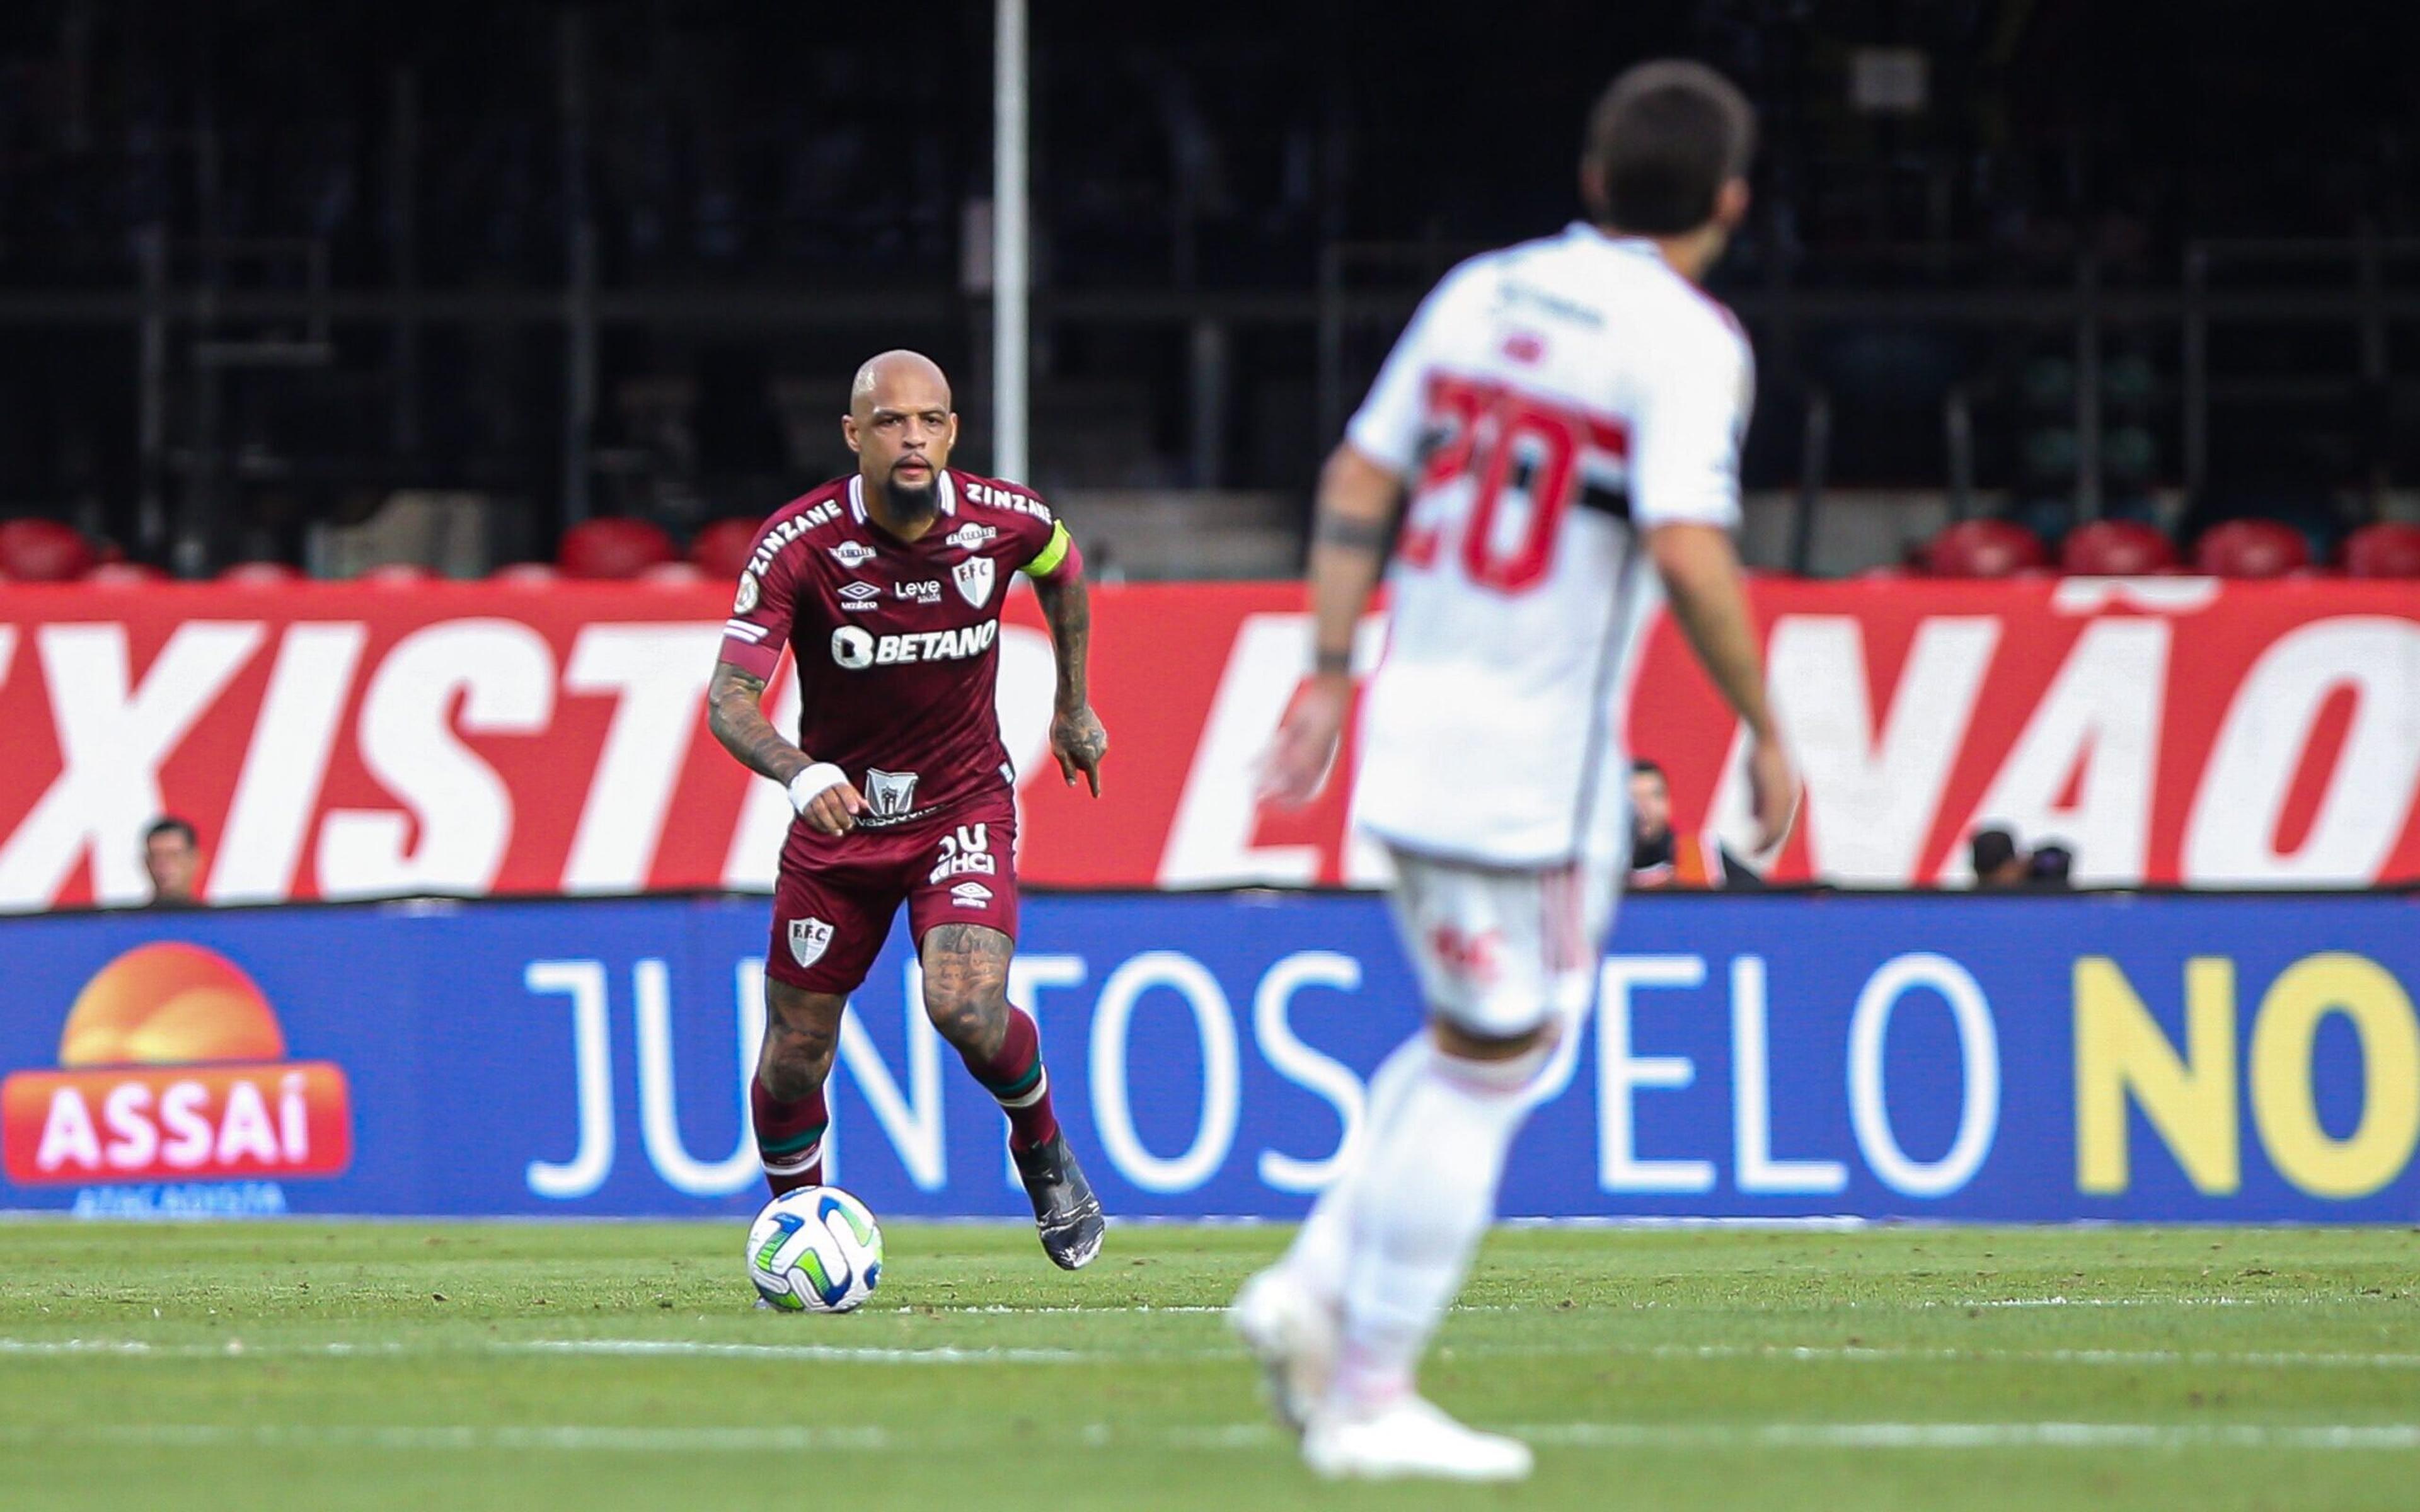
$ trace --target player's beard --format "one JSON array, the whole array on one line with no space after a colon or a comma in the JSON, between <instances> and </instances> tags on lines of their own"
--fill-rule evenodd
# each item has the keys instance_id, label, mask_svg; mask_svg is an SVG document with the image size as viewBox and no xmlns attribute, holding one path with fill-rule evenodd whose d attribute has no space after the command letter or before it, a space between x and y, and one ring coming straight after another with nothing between
<instances>
[{"instance_id":1,"label":"player's beard","mask_svg":"<svg viewBox=\"0 0 2420 1512\"><path fill-rule=\"evenodd\" d=\"M939 511L939 471L928 472L926 482L919 486L911 486L902 481L894 469L885 490L890 512L897 522L905 526L920 525L936 517Z\"/></svg>"}]
</instances>

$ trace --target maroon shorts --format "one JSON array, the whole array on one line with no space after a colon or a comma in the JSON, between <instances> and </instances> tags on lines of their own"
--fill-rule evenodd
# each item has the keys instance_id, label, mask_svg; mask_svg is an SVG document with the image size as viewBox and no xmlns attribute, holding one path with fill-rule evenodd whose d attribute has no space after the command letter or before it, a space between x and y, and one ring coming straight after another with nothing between
<instances>
[{"instance_id":1,"label":"maroon shorts","mask_svg":"<svg viewBox=\"0 0 2420 1512\"><path fill-rule=\"evenodd\" d=\"M951 921L981 924L1016 937L1017 908L1015 858L1016 822L1014 799L1004 793L955 805L943 813L886 828L859 827L838 838L815 831L801 819L792 825L781 857L766 972L781 982L817 993L847 994L861 983L884 943L900 902L908 904L911 937L920 944L929 930Z\"/></svg>"}]
</instances>

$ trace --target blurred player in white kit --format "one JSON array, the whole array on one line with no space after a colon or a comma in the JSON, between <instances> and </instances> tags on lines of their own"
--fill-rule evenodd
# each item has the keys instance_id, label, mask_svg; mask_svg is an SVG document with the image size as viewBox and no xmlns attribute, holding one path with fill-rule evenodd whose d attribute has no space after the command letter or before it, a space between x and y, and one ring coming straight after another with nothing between
<instances>
[{"instance_id":1,"label":"blurred player in white kit","mask_svg":"<svg viewBox=\"0 0 2420 1512\"><path fill-rule=\"evenodd\" d=\"M1361 1144L1282 1259L1246 1285L1233 1314L1311 1470L1326 1477L1518 1479L1532 1466L1527 1444L1464 1427L1416 1394L1414 1369L1491 1221L1504 1162L1555 1045L1586 1013L1624 864L1626 774L1614 698L1651 566L1697 656L1745 725L1759 851L1778 845L1794 811L1795 781L1773 724L1730 531L1739 523L1738 455L1753 388L1750 350L1737 324L1697 286L1745 214L1754 114L1734 85L1702 65L1658 61L1622 73L1590 114L1579 171L1590 222L1463 263L1431 292L1402 336L1322 475L1309 578L1316 628L1315 671L1266 758L1265 791L1280 802L1306 802L1325 780L1351 702L1350 646L1393 536L1390 640L1363 708L1357 820L1391 852L1397 924L1421 986L1429 1023L1374 1073Z\"/></svg>"}]
</instances>

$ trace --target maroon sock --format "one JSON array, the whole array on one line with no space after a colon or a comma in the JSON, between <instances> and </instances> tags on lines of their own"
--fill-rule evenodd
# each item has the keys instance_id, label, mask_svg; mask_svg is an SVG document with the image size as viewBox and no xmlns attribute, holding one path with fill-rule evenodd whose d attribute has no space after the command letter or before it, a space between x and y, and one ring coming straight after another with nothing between
<instances>
[{"instance_id":1,"label":"maroon sock","mask_svg":"<svg viewBox=\"0 0 2420 1512\"><path fill-rule=\"evenodd\" d=\"M1029 1013L1011 1006L1008 1027L998 1054L987 1060L962 1051L967 1068L1001 1105L1011 1125L1010 1145L1022 1151L1048 1142L1060 1131L1052 1107L1047 1075L1040 1056L1037 1027Z\"/></svg>"},{"instance_id":2,"label":"maroon sock","mask_svg":"<svg viewBox=\"0 0 2420 1512\"><path fill-rule=\"evenodd\" d=\"M750 1091L753 1128L768 1184L775 1196L801 1187L822 1184L822 1145L829 1120L827 1101L821 1087L804 1098L791 1102L776 1101L759 1079L752 1079Z\"/></svg>"}]
</instances>

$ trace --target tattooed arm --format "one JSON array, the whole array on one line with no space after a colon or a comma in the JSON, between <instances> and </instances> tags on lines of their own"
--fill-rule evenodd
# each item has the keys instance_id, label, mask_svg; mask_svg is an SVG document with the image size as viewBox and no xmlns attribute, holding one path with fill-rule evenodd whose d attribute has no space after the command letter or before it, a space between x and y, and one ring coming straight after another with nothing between
<instances>
[{"instance_id":1,"label":"tattooed arm","mask_svg":"<svg viewBox=\"0 0 2420 1512\"><path fill-rule=\"evenodd\" d=\"M1337 447L1324 469L1319 486L1307 577L1314 625L1313 674L1286 715L1263 767L1263 792L1283 804L1305 804L1319 791L1333 762L1353 695L1352 649L1358 624L1379 579L1404 496L1399 476L1348 442Z\"/></svg>"},{"instance_id":2,"label":"tattooed arm","mask_svg":"<svg viewBox=\"0 0 2420 1512\"><path fill-rule=\"evenodd\" d=\"M786 787L796 794L795 781L818 764L777 730L761 709L766 682L728 661L717 662L707 694L709 729L725 749L748 768ZM864 801L845 779L815 793L800 811L816 829L837 836L854 826L854 815L864 810Z\"/></svg>"},{"instance_id":3,"label":"tattooed arm","mask_svg":"<svg viewBox=\"0 0 2420 1512\"><path fill-rule=\"evenodd\" d=\"M1089 705L1087 669L1090 625L1088 592L1081 576L1070 576L1061 580L1039 577L1034 581L1037 596L1049 625L1057 669L1057 687L1049 743L1067 784L1072 786L1081 771L1094 797L1100 793L1099 765L1109 747L1105 729Z\"/></svg>"}]
</instances>

